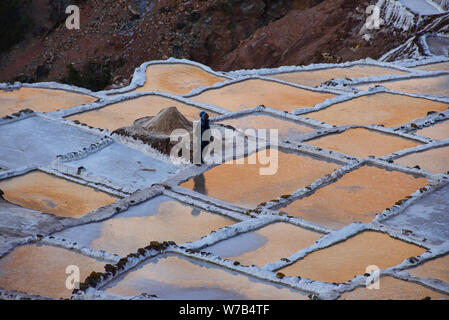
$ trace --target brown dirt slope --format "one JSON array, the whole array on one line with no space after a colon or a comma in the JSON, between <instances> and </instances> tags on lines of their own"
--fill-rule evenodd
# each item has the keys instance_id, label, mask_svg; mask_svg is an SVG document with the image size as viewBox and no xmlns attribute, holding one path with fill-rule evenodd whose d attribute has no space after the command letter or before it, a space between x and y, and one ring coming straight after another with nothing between
<instances>
[{"instance_id":1,"label":"brown dirt slope","mask_svg":"<svg viewBox=\"0 0 449 320\"><path fill-rule=\"evenodd\" d=\"M88 87L98 79L82 78L100 74L101 83L109 86L113 83L123 85L128 84L135 68L145 61L171 57L188 59L205 64L217 70L232 70L244 68L276 67L283 65L297 65L324 62L349 61L367 57L377 58L382 54L404 42L410 36L405 33L392 34L381 30L373 40L365 42L358 33L366 18L365 9L373 0L362 1L350 0L232 0L161 0L157 1L143 0L78 0L81 13L81 30L67 30L63 19L57 18L34 19L36 25L25 39L0 56L0 82L17 80L22 82L51 81L67 82L69 78ZM54 17L54 6L50 9L48 1L40 0L33 3L33 12L44 12L51 9ZM63 6L66 0L58 0ZM72 64L73 68L69 69L67 64Z\"/></svg>"}]
</instances>

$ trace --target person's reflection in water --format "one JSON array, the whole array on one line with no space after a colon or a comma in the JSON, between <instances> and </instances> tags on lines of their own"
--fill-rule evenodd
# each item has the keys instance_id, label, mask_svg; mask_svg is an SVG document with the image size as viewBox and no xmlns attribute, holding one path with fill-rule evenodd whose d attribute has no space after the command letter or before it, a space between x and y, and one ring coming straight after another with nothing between
<instances>
[{"instance_id":1,"label":"person's reflection in water","mask_svg":"<svg viewBox=\"0 0 449 320\"><path fill-rule=\"evenodd\" d=\"M194 179L194 185L193 190L197 192L202 194L207 195L206 185L205 184L205 179L204 174L203 174L196 176ZM201 210L196 208L193 208L191 213L193 216L197 216L200 214Z\"/></svg>"}]
</instances>

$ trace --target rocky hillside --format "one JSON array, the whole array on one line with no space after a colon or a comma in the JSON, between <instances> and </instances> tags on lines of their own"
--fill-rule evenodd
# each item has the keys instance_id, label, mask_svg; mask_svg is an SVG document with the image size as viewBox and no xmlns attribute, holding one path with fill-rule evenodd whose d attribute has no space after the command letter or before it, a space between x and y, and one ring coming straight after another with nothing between
<instances>
[{"instance_id":1,"label":"rocky hillside","mask_svg":"<svg viewBox=\"0 0 449 320\"><path fill-rule=\"evenodd\" d=\"M362 30L367 17L366 7L379 1L337 0L115 0L4 0L0 6L0 17L12 17L11 12L22 19L1 19L0 27L2 38L8 37L8 41L0 40L5 46L0 49L0 81L59 81L99 90L115 85L127 84L135 68L145 61L171 57L184 58L200 62L218 70L233 70L243 68L275 67L283 65L349 61L367 57L378 58L392 49L401 45L416 32L417 21L412 14L412 26L405 30L398 30L390 26L370 33ZM65 26L65 8L70 2L79 5L81 16L80 30L68 30ZM380 0L384 6L386 2L397 2Z\"/></svg>"}]
</instances>

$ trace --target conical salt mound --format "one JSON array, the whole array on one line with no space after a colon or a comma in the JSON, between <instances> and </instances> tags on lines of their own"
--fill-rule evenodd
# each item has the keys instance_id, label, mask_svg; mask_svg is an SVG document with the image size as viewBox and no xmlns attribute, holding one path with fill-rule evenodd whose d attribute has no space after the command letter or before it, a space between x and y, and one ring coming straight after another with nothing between
<instances>
[{"instance_id":1,"label":"conical salt mound","mask_svg":"<svg viewBox=\"0 0 449 320\"><path fill-rule=\"evenodd\" d=\"M157 115L141 123L142 128L150 132L161 134L165 134L170 135L174 130L179 129L184 129L190 132L193 130L193 126L192 122L187 119L178 111L176 107L170 107L160 111Z\"/></svg>"}]
</instances>

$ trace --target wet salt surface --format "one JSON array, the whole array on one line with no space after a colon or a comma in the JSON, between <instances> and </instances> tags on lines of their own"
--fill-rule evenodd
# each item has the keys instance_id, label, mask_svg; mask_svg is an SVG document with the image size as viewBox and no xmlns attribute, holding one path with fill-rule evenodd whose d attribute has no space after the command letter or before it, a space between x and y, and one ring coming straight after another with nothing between
<instances>
[{"instance_id":1,"label":"wet salt surface","mask_svg":"<svg viewBox=\"0 0 449 320\"><path fill-rule=\"evenodd\" d=\"M303 85L315 87L329 80L333 79L356 78L360 78L376 76L395 75L400 75L407 74L407 72L400 71L396 69L376 66L360 65L356 65L356 66L340 68L331 68L322 70L285 73L274 75L272 77L282 80Z\"/></svg>"},{"instance_id":2,"label":"wet salt surface","mask_svg":"<svg viewBox=\"0 0 449 320\"><path fill-rule=\"evenodd\" d=\"M279 150L278 155L278 162L272 161L272 165L273 171L267 173L275 173L268 175L261 175L259 170L262 168L268 168L268 165L262 165L260 159L264 159L262 156L267 154L267 150L263 150L249 157L257 157L256 164L249 164L248 157L244 158L244 164L232 164L232 162L227 162L223 164L206 171L202 177L202 188L196 191L205 195L232 203L245 208L253 208L259 204L284 195L290 194L310 184L319 178L334 171L341 166L330 162L296 154L283 152ZM195 184L193 178L180 186L193 190L195 189Z\"/></svg>"},{"instance_id":3,"label":"wet salt surface","mask_svg":"<svg viewBox=\"0 0 449 320\"><path fill-rule=\"evenodd\" d=\"M40 172L35 171L24 175L3 180L0 181L0 188L5 193L3 197L8 201L26 208L53 214L62 217L79 217L95 210L101 207L106 206L118 200L117 198L83 185L75 183Z\"/></svg>"},{"instance_id":4,"label":"wet salt surface","mask_svg":"<svg viewBox=\"0 0 449 320\"><path fill-rule=\"evenodd\" d=\"M87 95L73 93L61 90L42 89L32 88L20 88L19 90L5 91L0 90L0 118L23 109L31 109L37 112L49 112L95 102L97 98Z\"/></svg>"},{"instance_id":5,"label":"wet salt surface","mask_svg":"<svg viewBox=\"0 0 449 320\"><path fill-rule=\"evenodd\" d=\"M242 131L249 129L267 129L267 138L269 135L269 129L276 129L278 133L279 140L295 140L300 136L306 133L314 131L314 129L308 126L299 124L292 121L286 119L282 119L264 114L256 114L222 121L220 123L225 125L229 125L233 127Z\"/></svg>"},{"instance_id":6,"label":"wet salt surface","mask_svg":"<svg viewBox=\"0 0 449 320\"><path fill-rule=\"evenodd\" d=\"M449 147L441 147L421 152L413 153L397 159L394 162L401 165L410 167L414 167L417 165L422 169L426 170L433 173L445 173L449 171Z\"/></svg>"},{"instance_id":7,"label":"wet salt surface","mask_svg":"<svg viewBox=\"0 0 449 320\"><path fill-rule=\"evenodd\" d=\"M395 204L395 202L413 193L428 184L428 180L424 178L416 178L410 175L395 171L390 171L370 166L365 166L346 174L341 178L335 182L322 188L317 190L311 195L293 202L282 210L290 214L318 224L332 228L340 228L347 224L358 221L366 223L370 222L377 213L381 213L384 209L389 208Z\"/></svg>"},{"instance_id":8,"label":"wet salt surface","mask_svg":"<svg viewBox=\"0 0 449 320\"><path fill-rule=\"evenodd\" d=\"M261 267L268 263L277 261L283 258L288 257L304 248L313 244L323 235L286 223L275 223L255 231L242 234L237 236L220 242L201 251L210 252L223 258L227 258L239 262L244 265L248 265L255 264Z\"/></svg>"},{"instance_id":9,"label":"wet salt surface","mask_svg":"<svg viewBox=\"0 0 449 320\"><path fill-rule=\"evenodd\" d=\"M131 252L135 252L140 248L148 246L151 241L173 241L180 245L185 242L196 241L214 231L234 223L234 221L226 217L204 211L181 203L165 196L160 196L133 207L105 221L97 223L92 223L68 229L56 235L76 242L82 246L97 250L105 250L109 252L124 256Z\"/></svg>"},{"instance_id":10,"label":"wet salt surface","mask_svg":"<svg viewBox=\"0 0 449 320\"><path fill-rule=\"evenodd\" d=\"M375 265L381 269L385 269L399 264L409 257L418 256L425 252L425 249L399 240L394 239L385 234L377 232L366 231L351 238L341 243L336 244L330 247L311 253L304 258L287 267L279 271L289 276L299 276L313 280L317 280L332 283L342 283L352 279L357 275L364 275L368 266Z\"/></svg>"},{"instance_id":11,"label":"wet salt surface","mask_svg":"<svg viewBox=\"0 0 449 320\"><path fill-rule=\"evenodd\" d=\"M386 82L374 83L357 87L362 90L366 90L377 85L381 85L391 90L396 90L402 92L422 94L429 95L436 95L449 96L449 75L444 75L440 76L424 78L419 78L406 80L388 81Z\"/></svg>"},{"instance_id":12,"label":"wet salt surface","mask_svg":"<svg viewBox=\"0 0 449 320\"><path fill-rule=\"evenodd\" d=\"M420 66L413 68L415 69L429 71L448 70L449 70L449 62L443 62L441 63L437 63Z\"/></svg>"},{"instance_id":13,"label":"wet salt surface","mask_svg":"<svg viewBox=\"0 0 449 320\"><path fill-rule=\"evenodd\" d=\"M81 149L99 141L101 137L96 135L91 134L83 130L70 126L60 124L37 117L32 117L23 120L3 125L0 126L0 167L10 169L33 165L46 165L55 160L57 155L64 154Z\"/></svg>"},{"instance_id":14,"label":"wet salt surface","mask_svg":"<svg viewBox=\"0 0 449 320\"><path fill-rule=\"evenodd\" d=\"M431 138L431 139L440 140L448 139L449 137L449 121L445 120L447 121L437 123L429 127L424 128L419 130L417 130L415 134L418 135Z\"/></svg>"},{"instance_id":15,"label":"wet salt surface","mask_svg":"<svg viewBox=\"0 0 449 320\"><path fill-rule=\"evenodd\" d=\"M283 300L303 300L307 297L291 289L265 282L203 262L174 255L161 255L134 269L117 282L107 286L106 293L110 293L125 296L131 296L138 295L144 292L157 295L161 299L180 300L184 299L191 300L270 300L274 299Z\"/></svg>"},{"instance_id":16,"label":"wet salt surface","mask_svg":"<svg viewBox=\"0 0 449 320\"><path fill-rule=\"evenodd\" d=\"M204 86L211 86L217 82L228 80L225 78L216 76L210 73L205 71L198 67L186 64L155 64L147 67L146 72L146 82L144 86L137 89L136 91L158 91L176 94L186 94L196 88Z\"/></svg>"},{"instance_id":17,"label":"wet salt surface","mask_svg":"<svg viewBox=\"0 0 449 320\"><path fill-rule=\"evenodd\" d=\"M191 99L200 102L214 105L230 111L237 111L252 108L261 105L275 109L290 112L298 108L306 107L310 107L322 102L326 99L336 97L333 94L323 93L306 90L270 81L254 79L236 83L217 89L210 89L198 95L191 97Z\"/></svg>"},{"instance_id":18,"label":"wet salt surface","mask_svg":"<svg viewBox=\"0 0 449 320\"><path fill-rule=\"evenodd\" d=\"M408 123L417 118L425 117L429 111L443 112L449 108L449 104L442 103L420 98L415 98L402 95L386 93L379 93L360 97L354 99L333 105L325 109L319 111L306 114L303 116L335 125L383 125L386 127L393 127Z\"/></svg>"},{"instance_id":19,"label":"wet salt surface","mask_svg":"<svg viewBox=\"0 0 449 320\"><path fill-rule=\"evenodd\" d=\"M371 155L376 156L380 156L390 154L400 150L415 147L421 144L421 143L389 134L379 132L362 128L355 128L347 130L342 133L333 134L307 141L306 143L332 150L360 157L365 158Z\"/></svg>"},{"instance_id":20,"label":"wet salt surface","mask_svg":"<svg viewBox=\"0 0 449 320\"><path fill-rule=\"evenodd\" d=\"M103 177L117 185L122 185L131 186L136 189L142 189L150 187L152 184L160 182L166 179L171 175L177 172L179 168L173 164L153 158L135 149L116 143L114 143L99 151L85 158L64 164L77 168L83 166L87 172Z\"/></svg>"},{"instance_id":21,"label":"wet salt surface","mask_svg":"<svg viewBox=\"0 0 449 320\"><path fill-rule=\"evenodd\" d=\"M449 187L446 186L418 200L403 211L397 215L385 221L384 224L394 227L411 230L418 236L442 243L449 238L449 231L448 227L449 223Z\"/></svg>"},{"instance_id":22,"label":"wet salt surface","mask_svg":"<svg viewBox=\"0 0 449 320\"><path fill-rule=\"evenodd\" d=\"M80 278L82 282L92 271L103 272L105 263L64 249L48 246L26 245L15 248L12 252L0 259L0 287L7 290L12 290L34 294L55 298L70 298L72 291L66 288L66 280L69 275L65 273L67 267L73 265L78 266L80 273Z\"/></svg>"},{"instance_id":23,"label":"wet salt surface","mask_svg":"<svg viewBox=\"0 0 449 320\"><path fill-rule=\"evenodd\" d=\"M82 113L67 117L66 119L75 121L76 120L94 127L108 129L109 131L113 131L119 128L132 125L135 120L145 117L157 115L162 109L174 106L188 119L192 121L199 120L199 113L203 110L171 99L157 96L145 96L142 97L110 105L99 109ZM216 116L214 112L207 111L210 116Z\"/></svg>"},{"instance_id":24,"label":"wet salt surface","mask_svg":"<svg viewBox=\"0 0 449 320\"><path fill-rule=\"evenodd\" d=\"M440 280L449 283L449 255L448 255L428 261L421 265L417 267L410 269L404 270L411 275L415 277L424 278L431 278Z\"/></svg>"},{"instance_id":25,"label":"wet salt surface","mask_svg":"<svg viewBox=\"0 0 449 320\"><path fill-rule=\"evenodd\" d=\"M353 291L343 294L340 298L340 300L412 300L420 300L429 297L434 300L441 299L448 299L449 296L433 291L421 285L397 279L392 277L387 276L385 277L381 277L379 283L379 289L368 289L364 287L358 288Z\"/></svg>"}]
</instances>

